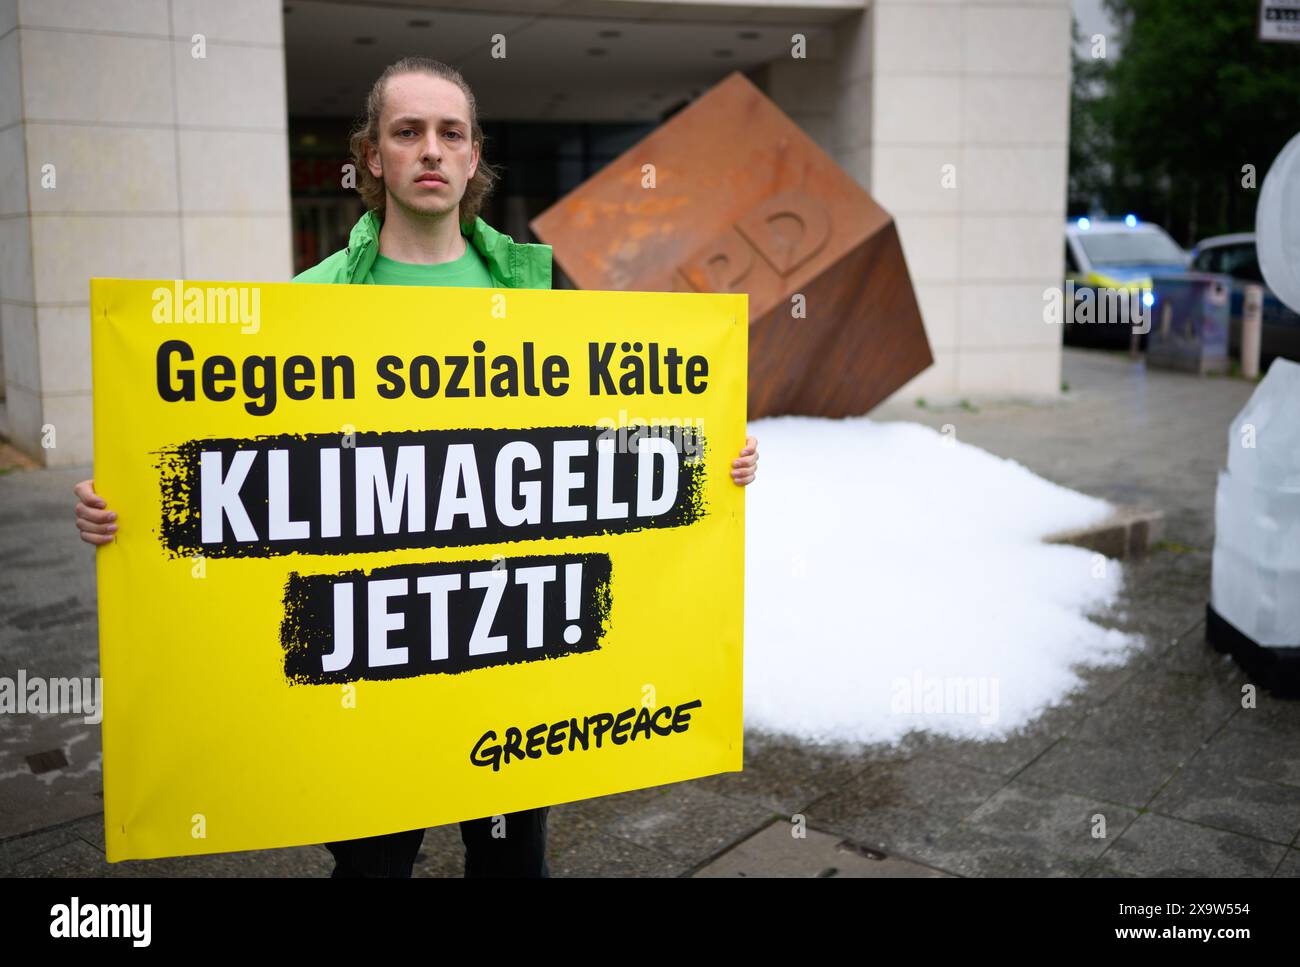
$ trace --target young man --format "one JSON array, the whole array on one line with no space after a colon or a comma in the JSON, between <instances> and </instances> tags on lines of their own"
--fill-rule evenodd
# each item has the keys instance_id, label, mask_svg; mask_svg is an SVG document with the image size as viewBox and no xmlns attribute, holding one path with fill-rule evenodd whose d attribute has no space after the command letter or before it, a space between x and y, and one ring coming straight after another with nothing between
<instances>
[{"instance_id":1,"label":"young man","mask_svg":"<svg viewBox=\"0 0 1300 967\"><path fill-rule=\"evenodd\" d=\"M518 243L488 226L478 214L496 176L480 159L483 141L472 91L457 71L437 61L412 56L387 67L367 97L365 119L351 137L351 149L358 176L358 190L370 208L351 231L348 246L295 277L294 282L533 288L551 288L552 252L548 245ZM466 876L549 876L545 858L547 807L460 823L466 854ZM419 829L327 844L336 861L333 877L409 877L425 830ZM116 517L88 480L77 484L76 520L82 539L97 546L111 541L117 529ZM750 436L730 470L735 484L744 486L755 478L758 441Z\"/></svg>"}]
</instances>

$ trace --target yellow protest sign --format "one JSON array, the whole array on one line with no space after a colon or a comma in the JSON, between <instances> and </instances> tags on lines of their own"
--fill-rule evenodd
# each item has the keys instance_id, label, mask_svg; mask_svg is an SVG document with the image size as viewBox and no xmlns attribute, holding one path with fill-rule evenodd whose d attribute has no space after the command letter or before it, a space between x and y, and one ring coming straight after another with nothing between
<instances>
[{"instance_id":1,"label":"yellow protest sign","mask_svg":"<svg viewBox=\"0 0 1300 967\"><path fill-rule=\"evenodd\" d=\"M320 843L448 823L741 769L744 494L728 473L745 437L747 306L745 295L99 280L91 282L96 489L118 514L118 539L98 551L106 842L109 861Z\"/></svg>"}]
</instances>

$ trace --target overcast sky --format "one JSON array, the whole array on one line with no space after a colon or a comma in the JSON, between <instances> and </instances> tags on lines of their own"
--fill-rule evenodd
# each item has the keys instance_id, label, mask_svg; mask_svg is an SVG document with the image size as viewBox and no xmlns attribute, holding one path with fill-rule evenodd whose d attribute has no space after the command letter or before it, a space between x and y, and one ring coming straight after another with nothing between
<instances>
[{"instance_id":1,"label":"overcast sky","mask_svg":"<svg viewBox=\"0 0 1300 967\"><path fill-rule=\"evenodd\" d=\"M1091 37L1095 34L1100 33L1106 35L1106 55L1108 59L1115 56L1119 50L1118 40L1115 34L1115 25L1103 7L1102 0L1072 0L1073 11L1084 39L1078 51L1082 55L1087 54L1091 46Z\"/></svg>"}]
</instances>

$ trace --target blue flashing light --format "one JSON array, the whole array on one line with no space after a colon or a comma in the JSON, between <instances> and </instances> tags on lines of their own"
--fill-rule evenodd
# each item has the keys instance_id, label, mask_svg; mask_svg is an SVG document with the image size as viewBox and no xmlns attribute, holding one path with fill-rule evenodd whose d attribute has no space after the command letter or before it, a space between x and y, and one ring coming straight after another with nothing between
<instances>
[{"instance_id":1,"label":"blue flashing light","mask_svg":"<svg viewBox=\"0 0 1300 967\"><path fill-rule=\"evenodd\" d=\"M1132 228L1137 226L1138 220L1136 216L1130 213L1126 215L1124 221L1126 226Z\"/></svg>"},{"instance_id":2,"label":"blue flashing light","mask_svg":"<svg viewBox=\"0 0 1300 967\"><path fill-rule=\"evenodd\" d=\"M1079 230L1088 230L1090 227L1090 220L1086 217L1079 217L1076 223Z\"/></svg>"},{"instance_id":3,"label":"blue flashing light","mask_svg":"<svg viewBox=\"0 0 1300 967\"><path fill-rule=\"evenodd\" d=\"M1153 307L1155 300L1154 292L1150 289L1144 289L1142 295L1142 301L1145 307Z\"/></svg>"}]
</instances>

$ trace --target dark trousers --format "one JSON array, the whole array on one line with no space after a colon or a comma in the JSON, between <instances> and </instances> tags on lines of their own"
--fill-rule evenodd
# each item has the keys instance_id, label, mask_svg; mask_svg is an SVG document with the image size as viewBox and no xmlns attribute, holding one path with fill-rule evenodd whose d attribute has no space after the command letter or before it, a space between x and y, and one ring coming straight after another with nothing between
<instances>
[{"instance_id":1,"label":"dark trousers","mask_svg":"<svg viewBox=\"0 0 1300 967\"><path fill-rule=\"evenodd\" d=\"M546 846L548 807L505 814L503 819L483 818L459 823L465 850L465 877L550 877L545 854ZM424 828L357 839L325 843L336 862L331 877L411 877L414 862L425 833Z\"/></svg>"}]
</instances>

